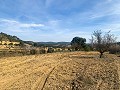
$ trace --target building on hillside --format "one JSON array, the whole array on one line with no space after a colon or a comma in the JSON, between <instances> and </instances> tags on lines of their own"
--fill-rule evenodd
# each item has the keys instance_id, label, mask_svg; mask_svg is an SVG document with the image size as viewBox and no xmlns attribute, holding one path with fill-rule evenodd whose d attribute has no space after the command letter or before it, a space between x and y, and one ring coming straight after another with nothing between
<instances>
[{"instance_id":1,"label":"building on hillside","mask_svg":"<svg viewBox=\"0 0 120 90\"><path fill-rule=\"evenodd\" d=\"M19 42L10 42L13 43L14 46L15 44L18 45L21 43Z\"/></svg>"},{"instance_id":2,"label":"building on hillside","mask_svg":"<svg viewBox=\"0 0 120 90\"><path fill-rule=\"evenodd\" d=\"M0 41L0 44L3 45L9 45L10 44L15 45L19 45L20 43L21 42L16 42L4 41Z\"/></svg>"}]
</instances>

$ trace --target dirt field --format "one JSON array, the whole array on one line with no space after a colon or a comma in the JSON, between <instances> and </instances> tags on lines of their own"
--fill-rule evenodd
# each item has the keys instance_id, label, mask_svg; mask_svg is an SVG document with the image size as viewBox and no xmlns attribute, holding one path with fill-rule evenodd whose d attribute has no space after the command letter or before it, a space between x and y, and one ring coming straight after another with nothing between
<instances>
[{"instance_id":1,"label":"dirt field","mask_svg":"<svg viewBox=\"0 0 120 90\"><path fill-rule=\"evenodd\" d=\"M25 56L21 56L2 58L0 60L0 90L119 90L119 85L120 67L120 57L116 57L115 55L107 55L105 60L103 59L99 59L98 57L98 53L94 52L68 52L64 53L59 53L45 54L37 55Z\"/></svg>"}]
</instances>

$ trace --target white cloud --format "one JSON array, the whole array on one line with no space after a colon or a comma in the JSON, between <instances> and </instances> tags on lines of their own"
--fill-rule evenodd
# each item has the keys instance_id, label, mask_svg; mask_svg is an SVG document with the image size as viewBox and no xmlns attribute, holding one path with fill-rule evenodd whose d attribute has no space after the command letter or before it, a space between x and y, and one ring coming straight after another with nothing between
<instances>
[{"instance_id":1,"label":"white cloud","mask_svg":"<svg viewBox=\"0 0 120 90\"><path fill-rule=\"evenodd\" d=\"M41 24L20 24L20 27L28 27L26 28L33 27L41 27L45 25Z\"/></svg>"},{"instance_id":2,"label":"white cloud","mask_svg":"<svg viewBox=\"0 0 120 90\"><path fill-rule=\"evenodd\" d=\"M26 28L37 27L43 27L45 25L43 24L30 23L22 23L14 20L2 19L1 21L0 19L0 23L8 26L14 27L22 27ZM14 25L15 25L16 26L14 26Z\"/></svg>"},{"instance_id":3,"label":"white cloud","mask_svg":"<svg viewBox=\"0 0 120 90\"><path fill-rule=\"evenodd\" d=\"M15 23L19 23L17 21L5 19L1 19L0 22L12 24Z\"/></svg>"},{"instance_id":4,"label":"white cloud","mask_svg":"<svg viewBox=\"0 0 120 90\"><path fill-rule=\"evenodd\" d=\"M120 32L120 24L116 23L117 24L113 23L115 24L107 24L103 26L103 30L107 32L107 31L111 31L115 33L116 31L116 33Z\"/></svg>"},{"instance_id":5,"label":"white cloud","mask_svg":"<svg viewBox=\"0 0 120 90\"><path fill-rule=\"evenodd\" d=\"M107 0L106 2L100 3L95 6L93 12L93 17L96 18L107 16L111 15L115 16L119 14L120 14L120 1L118 0L113 0L115 1L111 0Z\"/></svg>"},{"instance_id":6,"label":"white cloud","mask_svg":"<svg viewBox=\"0 0 120 90\"><path fill-rule=\"evenodd\" d=\"M6 19L0 19L0 30L1 32L10 33L10 34L13 33L16 35L20 35L21 34L22 35L27 34L25 35L29 34L38 33L41 29L42 28L44 27L44 24L37 23L39 24L33 23L22 23L18 21ZM38 29L35 29L36 28Z\"/></svg>"}]
</instances>

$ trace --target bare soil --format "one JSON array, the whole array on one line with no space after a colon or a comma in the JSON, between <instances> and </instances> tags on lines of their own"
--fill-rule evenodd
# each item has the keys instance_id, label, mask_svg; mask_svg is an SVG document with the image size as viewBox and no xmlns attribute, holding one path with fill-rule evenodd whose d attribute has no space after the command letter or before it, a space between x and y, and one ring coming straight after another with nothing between
<instances>
[{"instance_id":1,"label":"bare soil","mask_svg":"<svg viewBox=\"0 0 120 90\"><path fill-rule=\"evenodd\" d=\"M118 57L114 55L106 55L105 59L102 59L98 58L98 53L96 52L64 52L66 53L60 52L62 53L43 54L37 55L23 56L9 57L5 57L0 59L0 90L119 90L120 62L120 57Z\"/></svg>"}]
</instances>

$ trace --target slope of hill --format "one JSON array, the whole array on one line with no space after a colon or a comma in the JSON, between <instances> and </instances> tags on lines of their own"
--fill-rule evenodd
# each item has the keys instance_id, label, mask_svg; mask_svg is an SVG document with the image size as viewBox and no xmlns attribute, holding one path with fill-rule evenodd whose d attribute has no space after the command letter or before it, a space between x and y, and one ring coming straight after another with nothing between
<instances>
[{"instance_id":1,"label":"slope of hill","mask_svg":"<svg viewBox=\"0 0 120 90\"><path fill-rule=\"evenodd\" d=\"M23 41L16 36L9 35L5 33L1 32L0 35L0 41L2 42L3 41L16 42L20 42L20 45L23 45L24 44Z\"/></svg>"},{"instance_id":2,"label":"slope of hill","mask_svg":"<svg viewBox=\"0 0 120 90\"><path fill-rule=\"evenodd\" d=\"M2 33L1 31L0 36L0 40L3 41L12 41L10 42L14 41L19 42L23 40L21 40L16 36L12 36L5 33Z\"/></svg>"}]
</instances>

